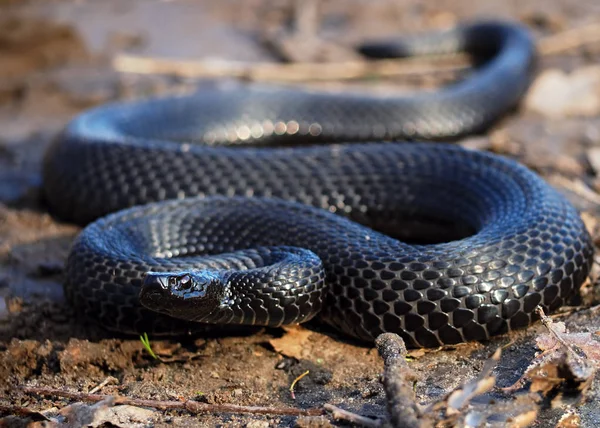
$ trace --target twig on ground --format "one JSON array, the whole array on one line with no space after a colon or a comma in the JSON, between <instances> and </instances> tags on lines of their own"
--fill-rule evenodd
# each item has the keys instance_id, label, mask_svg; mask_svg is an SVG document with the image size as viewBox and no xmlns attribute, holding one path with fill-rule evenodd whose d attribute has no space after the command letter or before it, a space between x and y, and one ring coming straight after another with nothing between
<instances>
[{"instance_id":1,"label":"twig on ground","mask_svg":"<svg viewBox=\"0 0 600 428\"><path fill-rule=\"evenodd\" d=\"M470 403L473 398L491 390L495 385L496 377L491 373L500 359L501 355L501 348L498 348L490 358L486 360L482 369L478 376L474 379L468 381L456 388L440 400L433 403L423 410L426 415L436 410L444 409L447 417L452 417L461 413Z\"/></svg>"},{"instance_id":2,"label":"twig on ground","mask_svg":"<svg viewBox=\"0 0 600 428\"><path fill-rule=\"evenodd\" d=\"M206 413L232 413L281 415L298 416L317 416L325 414L322 409L301 409L289 407L278 407L246 406L227 404L210 404L193 401L170 401L139 399L120 396L114 396L114 404L124 404L141 407L148 407L163 410L167 410L176 409L185 410L193 414ZM93 402L98 402L108 398L108 395L100 395L66 391L52 388L36 387L24 387L23 392L30 394L34 394L67 398L80 401Z\"/></svg>"},{"instance_id":3,"label":"twig on ground","mask_svg":"<svg viewBox=\"0 0 600 428\"><path fill-rule=\"evenodd\" d=\"M257 63L249 63L236 61L214 60L199 61L189 60L174 60L128 55L119 55L114 58L113 63L114 69L119 72L142 74L161 74L187 78L215 78L228 77L254 81L267 81L290 82L344 80L363 78L369 76L391 77L396 76L413 76L429 74L457 73L468 69L469 61L466 55L454 54L423 58L405 58L368 61L349 61L333 63Z\"/></svg>"},{"instance_id":4,"label":"twig on ground","mask_svg":"<svg viewBox=\"0 0 600 428\"><path fill-rule=\"evenodd\" d=\"M330 63L298 63L286 64L261 62L256 64L236 61L216 60L197 61L191 60L174 60L128 55L117 55L113 61L113 67L119 72L143 74L163 74L189 78L208 78L229 77L257 81L270 81L289 82L355 79L373 75L385 77L464 72L471 65L468 55L457 54L422 57L389 59L368 61L346 61ZM594 23L582 27L571 29L542 38L537 43L538 52L545 56L560 54L590 44L600 42L600 23Z\"/></svg>"},{"instance_id":5,"label":"twig on ground","mask_svg":"<svg viewBox=\"0 0 600 428\"><path fill-rule=\"evenodd\" d=\"M384 422L380 420L368 418L345 410L333 405L329 404L325 404L324 409L330 412L332 417L337 420L341 420L366 427L371 428L379 428L384 426Z\"/></svg>"},{"instance_id":6,"label":"twig on ground","mask_svg":"<svg viewBox=\"0 0 600 428\"><path fill-rule=\"evenodd\" d=\"M110 383L114 383L117 384L119 383L118 379L115 378L111 376L108 376L105 380L95 387L89 391L89 394L94 394L99 391L105 386Z\"/></svg>"},{"instance_id":7,"label":"twig on ground","mask_svg":"<svg viewBox=\"0 0 600 428\"><path fill-rule=\"evenodd\" d=\"M414 395L413 384L416 380L415 374L409 367L405 359L407 352L405 345L401 338L395 334L385 333L377 337L375 343L379 353L384 361L384 369L383 384L387 400L387 405L390 416L392 426L415 427L420 427L427 426Z\"/></svg>"}]
</instances>

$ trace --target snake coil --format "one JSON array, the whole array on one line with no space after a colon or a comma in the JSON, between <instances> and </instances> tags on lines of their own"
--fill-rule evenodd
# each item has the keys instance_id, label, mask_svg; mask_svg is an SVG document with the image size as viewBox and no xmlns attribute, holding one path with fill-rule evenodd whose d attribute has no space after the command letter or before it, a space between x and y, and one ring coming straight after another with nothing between
<instances>
[{"instance_id":1,"label":"snake coil","mask_svg":"<svg viewBox=\"0 0 600 428\"><path fill-rule=\"evenodd\" d=\"M575 209L543 180L515 162L493 155L438 143L395 143L398 139L439 140L481 131L518 102L530 82L535 51L527 31L513 23L489 22L462 26L448 32L405 39L388 46L363 46L368 55L417 55L466 50L482 62L466 79L439 91L406 97L326 93L293 89L247 89L231 92L209 89L195 94L105 105L83 113L70 124L44 157L44 190L51 209L63 218L85 224L96 219L77 237L67 262L65 292L71 303L109 329L133 333L176 334L195 329L196 323L270 325L303 322L317 315L344 333L370 341L382 332L398 332L410 346L433 346L487 338L532 323L537 304L553 311L575 293L587 275L592 255L592 243ZM444 242L418 243L425 231L435 240L440 223L457 232Z\"/></svg>"}]
</instances>

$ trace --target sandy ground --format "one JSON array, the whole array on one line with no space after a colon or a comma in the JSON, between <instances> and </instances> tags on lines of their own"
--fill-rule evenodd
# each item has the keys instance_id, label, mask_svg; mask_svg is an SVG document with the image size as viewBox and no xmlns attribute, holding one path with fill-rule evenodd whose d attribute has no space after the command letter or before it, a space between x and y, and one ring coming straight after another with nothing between
<instances>
[{"instance_id":1,"label":"sandy ground","mask_svg":"<svg viewBox=\"0 0 600 428\"><path fill-rule=\"evenodd\" d=\"M273 61L273 55L261 42L261 27L282 25L288 3L263 0L183 2L129 1L82 2L78 1L26 2L0 0L0 297L0 415L8 416L26 408L60 420L59 410L76 400L27 394L21 388L46 386L85 394L108 379L97 392L144 399L313 409L329 403L369 417L386 416L385 397L379 377L384 365L373 348L350 342L316 324L299 330L268 329L246 334L151 342L164 362L153 360L137 338L117 338L73 315L62 294L62 264L78 228L51 218L40 198L40 163L46 146L76 113L99 103L190 89L199 83L193 79L122 74L111 69L110 60L116 54L125 53L163 58ZM493 150L521 161L544 176L584 212L592 233L600 215L600 181L596 175L600 166L600 72L595 66L600 58L600 42L540 58L538 74L548 79L524 106L500 122L488 135L468 139L464 144ZM412 0L328 1L323 4L322 36L348 44L366 37L445 27L463 19L498 17L515 19L529 25L539 38L600 21L600 4L595 0L529 0L498 2L493 0L461 0L430 2ZM546 329L538 324L526 330L497 338L489 343L475 343L417 354L410 365L418 377L415 390L419 403L430 403L478 374L486 360L499 345L505 350L495 371L501 388L514 383L536 359L536 337ZM109 420L117 426L285 426L320 426L339 425L328 416L310 417L208 413L193 415L183 410L140 410L131 417L121 413ZM581 426L600 426L599 390L597 377L576 406L550 406L550 398L541 401L534 426L553 426L570 410L579 417ZM600 324L600 312L593 307L597 299L597 283L587 286L580 307L560 317L571 331L596 333ZM546 71L579 72L578 80L564 89ZM19 425L43 418L38 413L29 419L10 416L0 422ZM487 396L511 402L515 395L493 391ZM294 379L308 370L309 374L296 383L294 399L289 389ZM414 86L414 80L385 83Z\"/></svg>"}]
</instances>

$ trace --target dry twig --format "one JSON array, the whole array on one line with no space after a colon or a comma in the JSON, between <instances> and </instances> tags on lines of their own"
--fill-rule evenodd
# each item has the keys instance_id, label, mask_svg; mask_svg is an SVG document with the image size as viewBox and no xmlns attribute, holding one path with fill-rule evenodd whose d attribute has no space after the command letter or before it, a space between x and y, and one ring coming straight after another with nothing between
<instances>
[{"instance_id":1,"label":"dry twig","mask_svg":"<svg viewBox=\"0 0 600 428\"><path fill-rule=\"evenodd\" d=\"M471 64L468 55L459 54L409 58L402 58L366 61L348 61L332 63L298 63L286 64L262 62L258 63L249 63L234 61L214 61L174 60L128 55L117 55L113 61L113 67L119 72L143 74L163 74L189 78L210 78L227 77L244 79L254 81L269 81L290 82L340 80L362 78L372 75L383 77L404 76L446 73L457 73L465 71ZM557 55L590 44L600 42L600 23L594 23L582 27L571 29L540 39L536 45L541 55Z\"/></svg>"},{"instance_id":2,"label":"dry twig","mask_svg":"<svg viewBox=\"0 0 600 428\"><path fill-rule=\"evenodd\" d=\"M105 380L95 387L88 392L91 394L93 394L99 391L103 388L110 383L118 384L119 383L118 379L115 378L111 376L108 376Z\"/></svg>"},{"instance_id":3,"label":"dry twig","mask_svg":"<svg viewBox=\"0 0 600 428\"><path fill-rule=\"evenodd\" d=\"M366 417L347 411L336 406L329 404L324 405L325 410L329 411L334 419L339 420L343 420L351 423L369 428L377 428L385 426L381 420L377 420Z\"/></svg>"},{"instance_id":4,"label":"dry twig","mask_svg":"<svg viewBox=\"0 0 600 428\"><path fill-rule=\"evenodd\" d=\"M253 81L267 81L290 82L313 81L346 80L362 78L372 75L383 77L424 75L428 74L455 73L468 69L469 63L468 55L455 55L442 55L423 58L406 58L365 61L350 61L334 63L251 63L235 61L215 60L198 61L190 60L174 60L128 55L117 55L113 61L113 67L119 72L143 74L155 74L169 75L186 78L218 78L227 77Z\"/></svg>"},{"instance_id":5,"label":"dry twig","mask_svg":"<svg viewBox=\"0 0 600 428\"><path fill-rule=\"evenodd\" d=\"M210 404L193 401L171 401L139 399L120 396L115 396L113 402L115 405L120 404L124 404L141 407L148 407L163 410L169 410L176 409L185 410L193 414L206 413L230 413L282 415L295 416L318 416L324 414L323 409L301 409L289 407L279 407L246 406L227 404ZM111 396L66 391L52 388L36 387L24 387L23 392L30 394L34 394L67 398L80 401L93 402L98 402L106 399Z\"/></svg>"},{"instance_id":6,"label":"dry twig","mask_svg":"<svg viewBox=\"0 0 600 428\"><path fill-rule=\"evenodd\" d=\"M413 384L416 380L416 376L409 367L405 359L407 352L404 342L397 334L385 333L377 337L375 343L379 353L384 361L384 369L383 384L386 395L388 411L390 415L390 419L393 426L414 427L420 427L427 426L421 418L422 416L419 406L416 401L413 390Z\"/></svg>"}]
</instances>

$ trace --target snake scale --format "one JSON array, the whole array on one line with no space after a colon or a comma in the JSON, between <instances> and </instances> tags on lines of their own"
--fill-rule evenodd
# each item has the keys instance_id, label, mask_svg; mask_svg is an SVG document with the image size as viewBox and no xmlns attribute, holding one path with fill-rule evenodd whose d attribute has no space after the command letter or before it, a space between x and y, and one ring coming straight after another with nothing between
<instances>
[{"instance_id":1,"label":"snake scale","mask_svg":"<svg viewBox=\"0 0 600 428\"><path fill-rule=\"evenodd\" d=\"M306 321L316 316L345 334L371 342L381 332L396 332L411 346L434 346L483 339L531 324L538 304L550 312L568 301L589 273L593 244L574 208L538 176L510 159L439 142L417 142L413 140L446 140L484 130L517 104L531 80L536 52L527 30L510 22L475 22L448 31L362 46L362 52L371 56L407 56L464 51L474 56L478 65L466 78L439 90L407 96L324 92L286 88L247 88L235 91L207 89L191 94L108 104L89 110L73 120L51 146L44 159L44 194L53 212L65 219L88 225L76 239L67 262L65 293L74 306L109 329L128 333L181 334L209 324L242 324L272 326Z\"/></svg>"}]
</instances>

